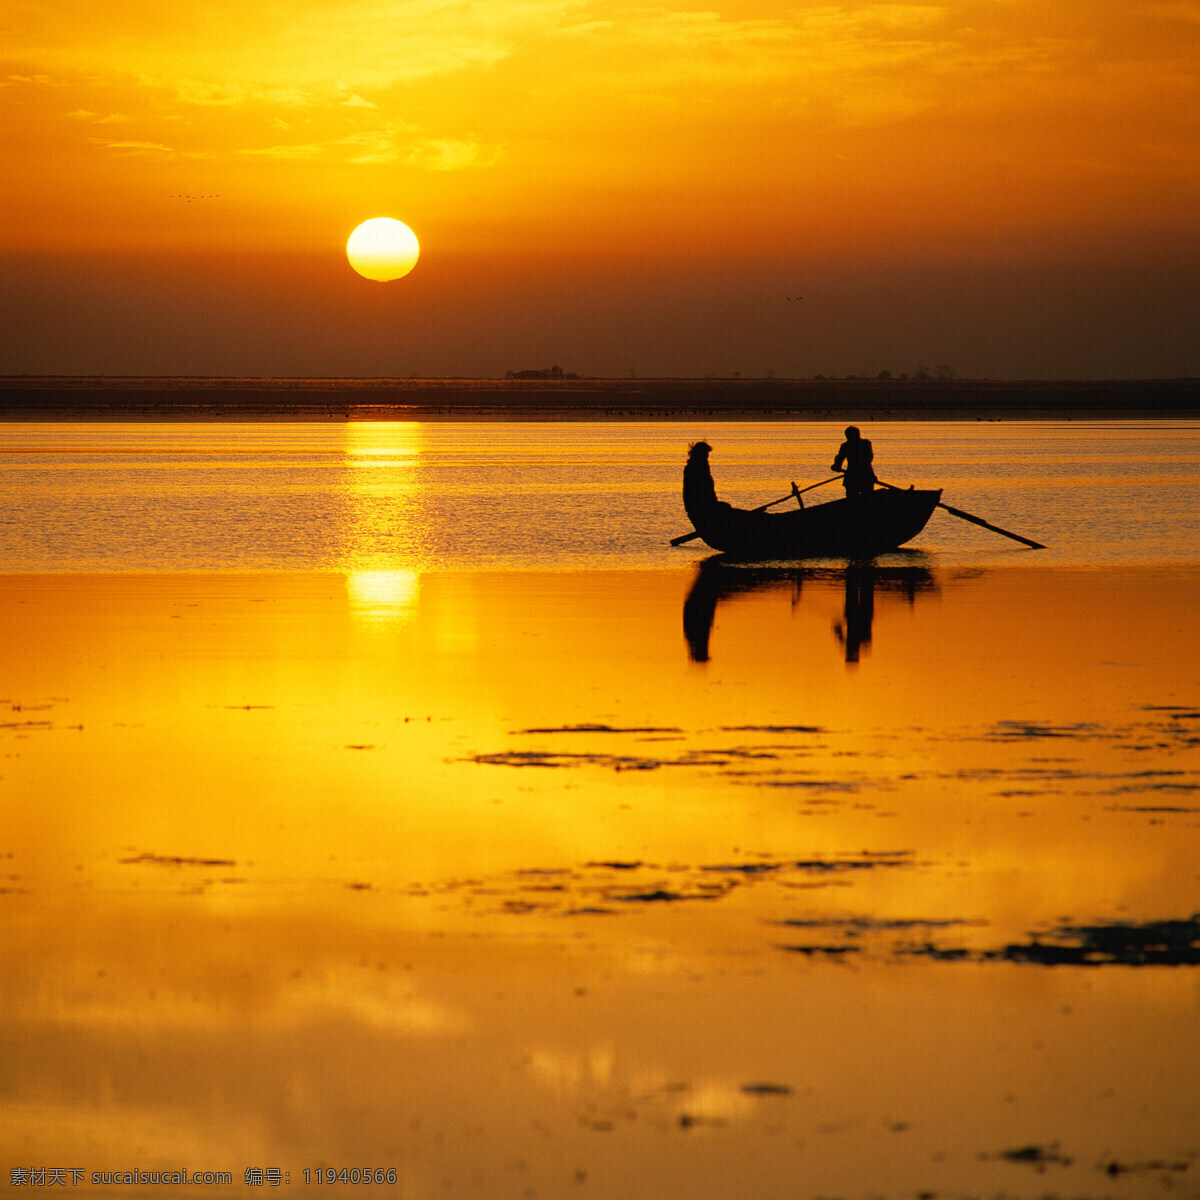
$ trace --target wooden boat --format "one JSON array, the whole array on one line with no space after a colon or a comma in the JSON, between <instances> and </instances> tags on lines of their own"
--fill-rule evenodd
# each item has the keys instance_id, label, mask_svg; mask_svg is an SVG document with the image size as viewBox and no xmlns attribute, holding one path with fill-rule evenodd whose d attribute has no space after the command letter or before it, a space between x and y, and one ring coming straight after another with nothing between
<instances>
[{"instance_id":1,"label":"wooden boat","mask_svg":"<svg viewBox=\"0 0 1200 1200\"><path fill-rule=\"evenodd\" d=\"M740 509L717 500L706 454L693 455L684 471L684 506L696 532L712 548L743 560L771 560L816 557L865 557L894 550L918 535L924 528L940 500L941 490L882 488L862 495L780 513Z\"/></svg>"}]
</instances>

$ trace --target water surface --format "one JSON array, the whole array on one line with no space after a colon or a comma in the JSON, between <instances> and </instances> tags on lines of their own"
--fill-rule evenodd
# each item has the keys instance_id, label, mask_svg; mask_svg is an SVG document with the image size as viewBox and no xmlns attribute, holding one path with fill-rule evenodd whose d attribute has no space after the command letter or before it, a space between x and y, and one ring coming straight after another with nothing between
<instances>
[{"instance_id":1,"label":"water surface","mask_svg":"<svg viewBox=\"0 0 1200 1200\"><path fill-rule=\"evenodd\" d=\"M5 427L0 570L0 810L3 814L0 1167L86 1167L78 1194L112 1195L89 1172L140 1168L230 1171L230 1187L124 1189L123 1194L245 1195L245 1169L274 1169L295 1190L315 1168L396 1167L396 1183L367 1189L412 1200L443 1194L485 1197L1150 1196L1199 1194L1200 692L1193 624L1199 578L1190 426L889 427L875 434L885 479L940 484L957 505L1053 543L1035 554L940 514L914 550L876 563L730 569L665 544L681 528L677 478L687 437L709 433L719 487L749 504L821 475L839 431L831 427L485 426Z\"/></svg>"},{"instance_id":2,"label":"water surface","mask_svg":"<svg viewBox=\"0 0 1200 1200\"><path fill-rule=\"evenodd\" d=\"M426 424L412 422L323 425L0 425L0 569L11 571L307 571L672 568L705 552L699 543L673 551L668 540L687 529L679 498L687 442L705 437L714 445L713 468L721 497L750 508L787 494L793 478L803 485L825 479L842 431L835 423ZM1195 500L1200 478L1200 422L992 423L891 423L872 428L879 477L900 486L941 487L946 502L1048 545L1039 565L1143 564L1200 561L1200 525ZM1018 545L939 512L913 546L956 561L1023 563L1028 557ZM809 503L836 498L840 483L809 494Z\"/></svg>"}]
</instances>

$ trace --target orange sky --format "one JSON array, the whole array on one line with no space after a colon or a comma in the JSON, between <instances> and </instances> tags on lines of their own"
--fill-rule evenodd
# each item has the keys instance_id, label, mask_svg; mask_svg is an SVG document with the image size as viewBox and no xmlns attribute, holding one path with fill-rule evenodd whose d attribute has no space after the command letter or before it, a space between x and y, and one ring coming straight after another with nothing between
<instances>
[{"instance_id":1,"label":"orange sky","mask_svg":"<svg viewBox=\"0 0 1200 1200\"><path fill-rule=\"evenodd\" d=\"M1200 180L1200 2L1131 3L1130 0L967 0L946 5L732 1L719 8L617 5L609 0L16 0L0 65L3 313L25 314L20 345L0 355L0 370L279 371L305 373L500 373L543 354L570 370L822 373L912 368L903 353L957 364L965 374L1181 374L1194 328L1197 183ZM411 279L360 303L363 287L347 279L340 249L351 227L370 215L406 220L422 239L423 261ZM856 341L824 307L801 336L769 309L800 292L810 304L860 278L863 334ZM363 332L370 305L391 304L382 322L426 322L432 329L391 362L394 340L374 341ZM163 264L176 264L166 303L197 332L186 347L172 349L153 328L164 297L151 302ZM598 296L571 309L596 335L580 339L546 325L562 312L561 294ZM327 352L289 331L286 311L320 310ZM231 278L237 326L203 331L213 291L226 295ZM927 314L902 338L885 313L865 316L898 287L895 315ZM964 271L976 279L978 316L964 330L957 310ZM700 298L709 324L730 331L719 356L700 351L712 338L695 323ZM1146 296L1129 279L1155 277L1164 312L1146 324ZM253 341L305 351L294 372ZM1042 354L1028 345L1048 326L1064 349ZM129 350L111 347L112 324L127 314ZM91 286L122 301L99 320ZM992 290L1026 295L1020 320ZM532 275L547 288L508 308Z\"/></svg>"}]
</instances>

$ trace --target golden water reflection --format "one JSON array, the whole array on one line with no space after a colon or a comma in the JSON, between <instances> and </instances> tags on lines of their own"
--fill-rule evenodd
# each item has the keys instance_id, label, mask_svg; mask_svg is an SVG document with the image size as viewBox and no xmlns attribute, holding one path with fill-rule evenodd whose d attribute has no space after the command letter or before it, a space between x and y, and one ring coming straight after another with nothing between
<instances>
[{"instance_id":1,"label":"golden water reflection","mask_svg":"<svg viewBox=\"0 0 1200 1200\"><path fill-rule=\"evenodd\" d=\"M419 562L424 558L421 510L426 498L421 483L422 456L427 427L415 422L348 422L339 428L344 439L344 478L338 494L341 517L336 537L338 561L347 573L347 589L356 610L369 620L398 619L411 609L418 577L411 567L397 568L399 562Z\"/></svg>"},{"instance_id":2,"label":"golden water reflection","mask_svg":"<svg viewBox=\"0 0 1200 1200\"><path fill-rule=\"evenodd\" d=\"M1200 897L1200 692L1189 648L1197 573L1035 571L875 576L870 658L851 671L833 630L848 618L846 573L779 576L716 598L708 662L681 646L680 615L696 584L691 572L407 575L381 570L343 576L11 577L0 579L0 749L2 997L0 1155L6 1165L230 1169L240 1195L244 1168L325 1166L396 1166L399 1197L589 1193L600 1197L987 1194L1151 1195L1200 1171L1196 966L1132 966L1133 956L1096 956L1092 966L1040 965L1033 945L1074 953L1096 929L1176 938L1180 964Z\"/></svg>"},{"instance_id":3,"label":"golden water reflection","mask_svg":"<svg viewBox=\"0 0 1200 1200\"><path fill-rule=\"evenodd\" d=\"M420 574L413 570L381 569L351 571L346 576L346 588L352 611L371 622L388 622L400 620L414 615L419 596Z\"/></svg>"}]
</instances>

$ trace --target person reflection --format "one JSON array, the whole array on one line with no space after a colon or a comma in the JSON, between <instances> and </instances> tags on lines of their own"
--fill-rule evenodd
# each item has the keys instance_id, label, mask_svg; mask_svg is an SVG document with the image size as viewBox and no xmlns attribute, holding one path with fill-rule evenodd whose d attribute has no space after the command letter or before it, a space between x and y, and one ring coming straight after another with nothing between
<instances>
[{"instance_id":1,"label":"person reflection","mask_svg":"<svg viewBox=\"0 0 1200 1200\"><path fill-rule=\"evenodd\" d=\"M718 555L702 562L683 605L683 623L690 661L704 664L710 660L710 641L718 606L722 600L754 592L785 589L791 590L793 607L800 602L805 581L839 581L844 587L843 618L834 622L833 633L848 665L858 663L863 651L871 645L876 591L903 598L911 606L919 593L936 593L938 585L932 573L925 567L877 567L874 562L851 563L844 568L756 567L733 564Z\"/></svg>"},{"instance_id":2,"label":"person reflection","mask_svg":"<svg viewBox=\"0 0 1200 1200\"><path fill-rule=\"evenodd\" d=\"M844 622L834 622L834 633L839 643L843 646L847 663L859 663L861 648L870 646L874 611L875 569L873 563L847 565L845 578Z\"/></svg>"},{"instance_id":3,"label":"person reflection","mask_svg":"<svg viewBox=\"0 0 1200 1200\"><path fill-rule=\"evenodd\" d=\"M731 590L731 579L725 576L708 561L702 565L684 602L683 615L684 634L687 642L690 661L697 663L709 662L709 644L718 601Z\"/></svg>"}]
</instances>

